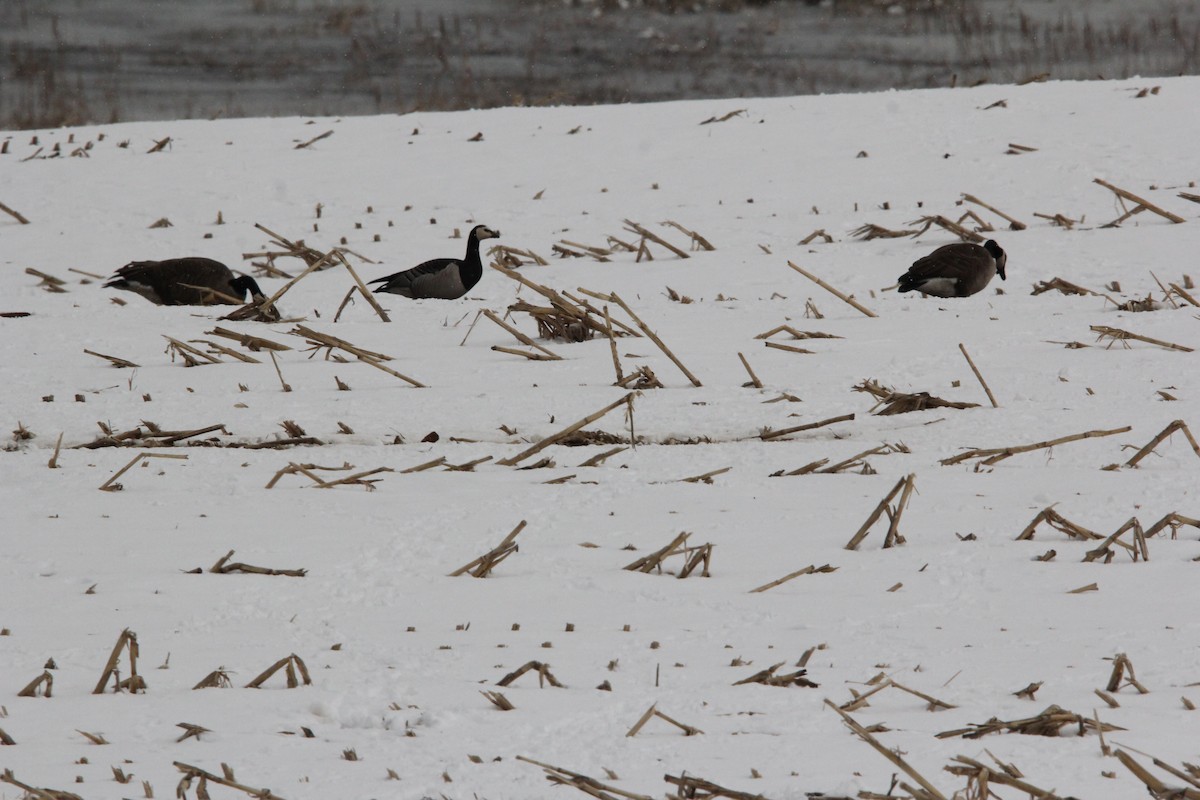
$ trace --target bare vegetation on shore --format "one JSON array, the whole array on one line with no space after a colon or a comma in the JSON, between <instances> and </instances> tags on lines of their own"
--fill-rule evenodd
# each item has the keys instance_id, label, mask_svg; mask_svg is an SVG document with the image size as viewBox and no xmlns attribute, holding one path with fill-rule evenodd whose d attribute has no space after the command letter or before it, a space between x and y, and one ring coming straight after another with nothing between
<instances>
[{"instance_id":1,"label":"bare vegetation on shore","mask_svg":"<svg viewBox=\"0 0 1200 800\"><path fill-rule=\"evenodd\" d=\"M1153 7L1101 3L1033 5L989 0L841 0L829 4L800 0L498 0L466 6L394 5L368 0L328 4L278 0L224 0L211 15L145 14L158 27L132 35L114 23L112 3L83 7L21 1L0 8L0 129L22 129L158 118L389 113L499 106L631 102L718 96L759 96L963 85L1051 78L1114 78L1195 73L1200 65L1200 8L1175 1ZM114 13L133 17L148 0L131 0Z\"/></svg>"}]
</instances>

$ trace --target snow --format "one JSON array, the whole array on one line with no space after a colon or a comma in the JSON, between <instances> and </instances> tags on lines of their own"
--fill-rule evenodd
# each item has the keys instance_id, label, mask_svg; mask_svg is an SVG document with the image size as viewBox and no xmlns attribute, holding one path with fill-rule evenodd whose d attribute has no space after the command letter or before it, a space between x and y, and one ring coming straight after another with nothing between
<instances>
[{"instance_id":1,"label":"snow","mask_svg":"<svg viewBox=\"0 0 1200 800\"><path fill-rule=\"evenodd\" d=\"M517 755L584 774L625 792L661 797L683 772L768 799L886 793L897 768L851 732L824 701L846 704L878 674L956 707L931 713L922 699L892 687L850 714L949 798L967 781L942 770L956 756L1015 764L1033 786L1077 797L1140 796L1144 785L1089 734L935 737L980 722L1033 717L1051 704L1126 729L1106 734L1106 744L1178 765L1196 760L1200 625L1195 614L1196 527L1149 538L1150 560L1082 561L1096 545L1041 526L1032 542L1016 538L1045 506L1106 537L1133 516L1146 528L1170 512L1198 518L1198 456L1178 432L1135 467L1112 470L1176 419L1197 423L1197 355L1138 341L1106 347L1088 327L1100 324L1195 348L1197 309L1170 306L1155 280L1182 285L1200 241L1196 207L1179 197L1197 178L1198 78L1179 78L612 107L519 109L361 118L158 122L1 134L0 199L31 222L0 214L0 311L31 314L0 318L3 421L34 434L1 452L0 726L17 744L0 747L0 766L22 783L100 798L171 796L185 763L285 797L527 798L574 795ZM628 240L627 218L686 248L673 219L717 246L682 259L651 243L652 261L560 259L518 271L548 288L618 293L704 384L696 388L646 337L617 340L624 370L648 364L666 386L636 396L632 424L645 443L592 467L577 466L609 446L547 447L555 466L524 471L496 463L619 399L608 341L542 342L564 360L536 362L490 349L519 343L476 312L539 298L493 270L460 302L381 297L393 320L385 325L361 299L332 321L353 280L342 267L310 274L279 301L284 313L319 331L395 357L389 366L428 385L419 390L377 369L308 352L293 323L217 322L227 307L157 307L82 274L106 275L128 261L200 254L249 270L243 255L273 249L255 223L323 250L344 242L364 280L461 250L475 222L501 230L499 243L548 256L560 240L603 246L609 234ZM939 301L887 290L914 259L954 239L936 227L917 238L861 240L850 233L868 222L899 230L926 213L958 218L971 209L996 226L1010 275L972 298ZM282 438L289 419L327 444L293 449L77 447L147 420L171 431L226 426L196 439L247 444ZM216 325L286 343L277 375L268 355L187 369L163 339L210 340ZM684 532L712 547L711 576L676 579L682 556L649 575L621 569ZM136 632L145 693L91 693L122 630ZM915 491L898 527L907 543L884 550L885 516L854 553L844 546L894 485L913 473ZM850 389L864 380L981 406L873 416L873 397ZM969 448L1003 448L1129 425L1131 430L1013 456L992 466L939 463ZM374 470L377 484L318 489L300 473L266 484L289 463ZM1030 295L1031 284L1057 276L1122 301L1154 294L1159 311L1125 313L1100 296ZM887 442L908 450L868 457L873 472L769 477L826 457L833 463ZM1105 179L1187 219L1179 225L1146 211L1111 229L1123 207L1093 178ZM518 550L482 579L447 574L493 548L523 519ZM781 661L788 673L810 648L806 674L819 688L732 684ZM313 685L287 689L282 672L255 690L243 686L290 653L306 663ZM779 341L815 351L809 356L766 347L756 336L782 324L843 338ZM1100 699L1118 653L1127 654L1147 695L1123 685L1112 709ZM207 572L230 549L236 562L308 572L302 577ZM788 267L791 259L878 314L868 318ZM535 659L566 686L540 688L535 673L498 688L500 678ZM855 419L764 442L758 433L854 413ZM16 697L54 659L52 697ZM1018 233L986 209L958 202L966 191L1028 224ZM625 734L651 705L702 735L653 719L633 738ZM491 457L470 471L400 471L444 456L449 466ZM620 408L587 428L628 436L628 419ZM120 492L97 488L140 453L155 455L119 478ZM217 667L229 672L232 688L191 689ZM996 395L993 409L961 353L962 342ZM810 564L838 568L749 592ZM65 293L46 293L27 267L65 279ZM516 708L502 713L479 692L500 690ZM84 348L140 364L118 370ZM747 387L742 352L765 386ZM1065 231L1034 212L1082 221ZM209 729L180 743L180 722ZM819 228L835 240L796 244ZM1012 694L1042 680L1034 701ZM681 480L729 467L706 483ZM242 795L209 783L214 798ZM526 313L511 321L535 336ZM809 298L825 318L805 318Z\"/></svg>"}]
</instances>

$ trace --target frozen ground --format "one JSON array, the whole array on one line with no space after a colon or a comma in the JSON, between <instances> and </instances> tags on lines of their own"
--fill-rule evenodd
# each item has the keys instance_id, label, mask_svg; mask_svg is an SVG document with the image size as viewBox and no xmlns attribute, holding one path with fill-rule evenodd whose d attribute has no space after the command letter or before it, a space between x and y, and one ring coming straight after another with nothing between
<instances>
[{"instance_id":1,"label":"frozen ground","mask_svg":"<svg viewBox=\"0 0 1200 800\"><path fill-rule=\"evenodd\" d=\"M1095 561L1083 560L1101 544L1040 525L1032 542L1016 539L1045 507L1106 538L1134 516L1145 529L1171 512L1197 519L1200 460L1180 430L1133 467L1118 468L1173 421L1200 422L1197 354L1136 340L1104 346L1090 326L1107 326L1192 349L1200 344L1196 307L1158 286L1192 286L1200 237L1195 203L1198 79L1180 78L627 106L517 109L343 119L292 118L139 123L0 134L0 201L30 222L0 212L0 416L13 433L0 457L0 728L14 744L0 747L6 780L95 798L170 797L189 766L288 798L519 798L584 796L518 756L576 772L633 796L663 796L684 773L764 798L944 796L966 791L969 779L943 770L959 755L987 764L996 796L1017 799L995 757L1052 797L1142 797L1144 784L1073 716L1059 736L937 734L1061 709L1112 726L1103 741L1172 786L1195 778L1200 628L1195 611L1200 529L1186 525L1148 538L1149 561L1131 558L1132 529ZM316 331L395 358L387 365L427 385L420 389L343 353L310 352L295 323L218 322L216 308L156 307L96 280L130 260L202 254L248 270L272 244L255 223L324 251L343 241L364 280L460 250L473 222L501 229L501 244L546 256L518 273L556 291L617 292L700 381L695 387L645 336L616 341L625 373L645 364L664 382L586 427L642 443L582 467L616 445L551 446L510 466L497 463L621 398L607 339L540 342L563 359L539 362L491 349L521 344L477 312L541 298L492 269L464 301L385 300L390 324L359 299L334 318L353 281L343 267L310 274L280 299L283 311ZM917 238L859 240L851 233L867 223L903 231L924 214L958 219L971 209L1009 253L1009 278L966 300L924 299L888 290L913 259L954 238L936 226ZM714 244L683 259L652 242L654 260L555 258L552 247L637 240L625 218L687 249L673 219ZM880 416L855 385L866 380L980 407ZM683 555L649 575L622 569L684 533L712 550L708 574L679 579ZM122 630L136 633L143 693L93 693ZM844 548L884 497L909 474L915 489L897 526L906 543L885 549L886 515L854 552ZM931 712L925 699L891 687L847 712L932 788L877 753L832 710L888 679L953 707ZM110 432L148 431L171 431L223 426L164 447L83 447ZM1126 428L995 462L941 463L972 448L999 448ZM253 359L186 367L165 340L218 342ZM448 574L493 548L523 519L518 549L483 579ZM312 684L289 689L281 672L254 690L245 684L291 653L306 665ZM1184 219L1176 225L1148 210L1109 228L1124 208L1098 177ZM734 684L776 664L788 675L803 661L813 687ZM272 358L209 333L219 326L290 346ZM771 477L827 458L829 465L888 444L851 471ZM234 562L307 572L303 577L208 572L231 549ZM770 348L757 336L781 325L842 338L770 338L813 354ZM232 447L282 440L289 422L324 444L275 449ZM305 465L322 481L384 467L363 483L320 489L288 464ZM788 267L792 260L876 313L869 318ZM1057 276L1112 298L1029 292ZM497 682L529 661L544 662L562 689L526 674L505 688ZM1101 698L1122 652L1147 694L1124 682ZM855 418L764 442L761 433L851 414ZM993 409L957 346L963 344L997 397ZM626 736L651 705L696 735L658 718ZM805 566L837 567L752 592ZM1115 305L1150 295L1158 311L1121 311ZM1027 224L1017 232L964 191ZM98 489L143 452L116 492ZM192 689L220 667L230 687ZM54 679L27 698L16 695L43 673ZM503 712L480 693L499 691L515 706ZM52 294L29 268L65 282ZM511 323L535 336L529 314L516 312ZM748 387L741 352L764 386ZM87 350L139 364L121 370ZM304 264L287 256L276 264L296 276ZM206 730L181 742L181 722ZM211 797L242 796L209 781ZM131 677L126 653L115 679Z\"/></svg>"}]
</instances>

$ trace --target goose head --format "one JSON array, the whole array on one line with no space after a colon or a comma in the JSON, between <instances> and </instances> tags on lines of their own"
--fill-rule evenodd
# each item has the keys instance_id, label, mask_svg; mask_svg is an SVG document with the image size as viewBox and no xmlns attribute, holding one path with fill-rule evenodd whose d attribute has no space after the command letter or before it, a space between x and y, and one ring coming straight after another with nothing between
<instances>
[{"instance_id":1,"label":"goose head","mask_svg":"<svg viewBox=\"0 0 1200 800\"><path fill-rule=\"evenodd\" d=\"M470 236L477 240L481 240L500 237L500 232L485 225L477 225L471 231Z\"/></svg>"},{"instance_id":2,"label":"goose head","mask_svg":"<svg viewBox=\"0 0 1200 800\"><path fill-rule=\"evenodd\" d=\"M261 290L255 279L249 276L243 275L237 277L230 281L230 286L235 292L239 299L244 299L246 291L250 291L252 299L265 299L265 296Z\"/></svg>"},{"instance_id":3,"label":"goose head","mask_svg":"<svg viewBox=\"0 0 1200 800\"><path fill-rule=\"evenodd\" d=\"M987 240L983 246L996 262L996 272L1002 280L1006 280L1006 252L993 240Z\"/></svg>"}]
</instances>

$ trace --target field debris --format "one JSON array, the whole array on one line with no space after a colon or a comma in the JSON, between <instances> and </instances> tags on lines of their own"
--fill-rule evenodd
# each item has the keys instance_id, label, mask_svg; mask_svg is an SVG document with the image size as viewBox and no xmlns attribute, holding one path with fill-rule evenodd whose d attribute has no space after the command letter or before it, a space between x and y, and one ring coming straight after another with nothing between
<instances>
[{"instance_id":1,"label":"field debris","mask_svg":"<svg viewBox=\"0 0 1200 800\"><path fill-rule=\"evenodd\" d=\"M967 739L975 739L995 733L1010 733L1054 737L1060 736L1063 729L1069 725L1076 726L1077 735L1081 736L1090 731L1101 733L1126 730L1125 728L1106 723L1100 723L1090 718L1064 709L1057 705L1051 705L1035 716L1020 719L1005 721L993 718L985 723L973 724L965 728L944 731L935 735L940 739L959 737Z\"/></svg>"},{"instance_id":2,"label":"field debris","mask_svg":"<svg viewBox=\"0 0 1200 800\"><path fill-rule=\"evenodd\" d=\"M448 575L455 577L465 574L478 578L486 578L496 566L512 554L520 550L515 540L527 524L525 520L521 520L518 524L497 546L465 565L453 571Z\"/></svg>"},{"instance_id":3,"label":"field debris","mask_svg":"<svg viewBox=\"0 0 1200 800\"><path fill-rule=\"evenodd\" d=\"M979 407L979 403L952 401L948 401L931 395L927 392L907 393L898 392L883 386L873 379L865 379L853 387L852 391L871 394L878 401L869 411L880 416L899 414L938 408L966 409Z\"/></svg>"}]
</instances>

